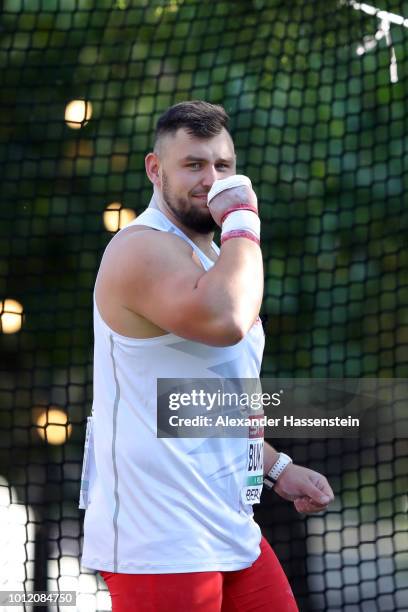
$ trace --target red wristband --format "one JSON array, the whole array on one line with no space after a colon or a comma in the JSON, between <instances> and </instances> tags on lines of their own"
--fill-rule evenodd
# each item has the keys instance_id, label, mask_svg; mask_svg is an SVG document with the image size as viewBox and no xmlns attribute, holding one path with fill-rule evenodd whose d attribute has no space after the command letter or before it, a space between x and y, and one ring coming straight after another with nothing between
<instances>
[{"instance_id":1,"label":"red wristband","mask_svg":"<svg viewBox=\"0 0 408 612\"><path fill-rule=\"evenodd\" d=\"M248 210L254 212L258 217L258 211L253 205L242 203L238 203L227 209L223 215L221 219L221 223L223 223L226 217L233 212L239 210Z\"/></svg>"},{"instance_id":2,"label":"red wristband","mask_svg":"<svg viewBox=\"0 0 408 612\"><path fill-rule=\"evenodd\" d=\"M245 230L232 230L221 236L221 245L228 240L234 238L246 238L254 242L259 245L260 245L260 241L258 237L253 234L252 232Z\"/></svg>"}]
</instances>

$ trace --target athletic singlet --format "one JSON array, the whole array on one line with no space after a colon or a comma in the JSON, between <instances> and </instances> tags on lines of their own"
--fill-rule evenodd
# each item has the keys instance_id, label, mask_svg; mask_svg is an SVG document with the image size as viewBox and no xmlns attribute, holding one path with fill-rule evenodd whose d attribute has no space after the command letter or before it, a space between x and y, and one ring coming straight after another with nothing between
<instances>
[{"instance_id":1,"label":"athletic singlet","mask_svg":"<svg viewBox=\"0 0 408 612\"><path fill-rule=\"evenodd\" d=\"M156 438L156 378L258 378L264 345L263 325L258 320L244 338L234 346L215 347L188 340L171 333L153 338L143 339L122 336L111 329L101 317L94 296L94 387L92 428L88 430L84 460L80 507L86 508L82 565L87 568L122 573L169 573L238 570L250 566L260 554L260 529L253 519L252 505L242 502L242 493L248 480L248 438ZM191 245L206 271L213 265L212 261L158 209L149 207L130 225L144 225L162 231L172 232Z\"/></svg>"}]
</instances>

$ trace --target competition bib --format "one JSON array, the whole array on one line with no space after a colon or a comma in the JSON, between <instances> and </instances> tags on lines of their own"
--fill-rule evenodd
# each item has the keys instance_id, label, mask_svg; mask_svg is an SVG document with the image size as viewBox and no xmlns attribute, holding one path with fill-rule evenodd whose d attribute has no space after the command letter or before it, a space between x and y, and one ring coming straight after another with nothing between
<instances>
[{"instance_id":1,"label":"competition bib","mask_svg":"<svg viewBox=\"0 0 408 612\"><path fill-rule=\"evenodd\" d=\"M263 468L264 434L264 427L255 425L249 427L246 462L246 478L245 483L241 490L241 500L243 504L250 504L259 503L263 485ZM259 414L258 416L252 418L259 418Z\"/></svg>"}]
</instances>

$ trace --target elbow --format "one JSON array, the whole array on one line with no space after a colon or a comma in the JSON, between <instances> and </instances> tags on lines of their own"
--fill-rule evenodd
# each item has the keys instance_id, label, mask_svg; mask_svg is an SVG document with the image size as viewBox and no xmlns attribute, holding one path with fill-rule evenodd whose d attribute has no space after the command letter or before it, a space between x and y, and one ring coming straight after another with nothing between
<instances>
[{"instance_id":1,"label":"elbow","mask_svg":"<svg viewBox=\"0 0 408 612\"><path fill-rule=\"evenodd\" d=\"M240 321L238 321L231 316L224 317L219 322L217 326L217 334L218 346L231 346L236 344L240 342L244 337L248 330L245 327Z\"/></svg>"},{"instance_id":2,"label":"elbow","mask_svg":"<svg viewBox=\"0 0 408 612\"><path fill-rule=\"evenodd\" d=\"M242 326L231 323L227 329L226 334L228 342L227 345L234 345L240 342L244 338L246 331Z\"/></svg>"}]
</instances>

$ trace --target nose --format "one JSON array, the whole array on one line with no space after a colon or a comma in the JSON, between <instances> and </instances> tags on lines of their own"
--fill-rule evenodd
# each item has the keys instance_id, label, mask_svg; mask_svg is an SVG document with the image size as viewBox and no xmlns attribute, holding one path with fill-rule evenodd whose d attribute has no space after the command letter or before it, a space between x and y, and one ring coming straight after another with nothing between
<instances>
[{"instance_id":1,"label":"nose","mask_svg":"<svg viewBox=\"0 0 408 612\"><path fill-rule=\"evenodd\" d=\"M202 178L202 182L203 186L209 189L210 189L214 182L219 178L221 178L222 173L218 172L218 171L214 165L208 164L208 165L205 170L205 172Z\"/></svg>"}]
</instances>

